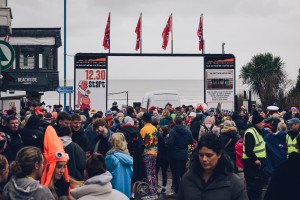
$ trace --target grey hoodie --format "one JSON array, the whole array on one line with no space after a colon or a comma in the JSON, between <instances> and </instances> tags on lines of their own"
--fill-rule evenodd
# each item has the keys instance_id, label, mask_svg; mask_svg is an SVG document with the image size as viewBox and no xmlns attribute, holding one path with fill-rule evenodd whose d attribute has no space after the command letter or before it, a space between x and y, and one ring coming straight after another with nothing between
<instances>
[{"instance_id":1,"label":"grey hoodie","mask_svg":"<svg viewBox=\"0 0 300 200\"><path fill-rule=\"evenodd\" d=\"M8 183L6 185L3 192L3 199L8 200L54 200L54 198L52 194L48 188L41 185L40 185L39 181L37 181L31 178L21 178L17 179L13 176Z\"/></svg>"},{"instance_id":2,"label":"grey hoodie","mask_svg":"<svg viewBox=\"0 0 300 200\"><path fill-rule=\"evenodd\" d=\"M107 170L106 172L100 175L92 177L86 181L84 186L71 190L71 194L75 199L82 200L92 200L96 199L115 200L128 200L128 198L122 193L114 189L112 189L112 186L110 182L112 178L112 175Z\"/></svg>"}]
</instances>

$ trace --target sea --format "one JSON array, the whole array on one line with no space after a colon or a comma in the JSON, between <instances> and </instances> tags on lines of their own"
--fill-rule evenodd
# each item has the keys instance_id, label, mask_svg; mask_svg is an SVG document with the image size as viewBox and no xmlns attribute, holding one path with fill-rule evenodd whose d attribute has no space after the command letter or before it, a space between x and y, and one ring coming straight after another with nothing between
<instances>
[{"instance_id":1,"label":"sea","mask_svg":"<svg viewBox=\"0 0 300 200\"><path fill-rule=\"evenodd\" d=\"M108 101L107 105L110 107L113 101L117 101L119 106L127 104L127 91L128 93L128 105L132 106L134 102L141 102L143 95L148 92L155 90L176 90L180 96L181 104L188 105L196 105L204 101L204 80L127 80L120 80L112 79L114 80L109 80L107 85L108 89ZM63 95L59 95L56 91L51 91L49 92L45 92L41 99L47 104L45 105L64 104ZM243 83L238 81L236 83L236 94L242 93L247 87L241 84ZM66 96L66 104L74 106L74 97L71 93L71 99L69 99L70 95L68 93ZM67 86L73 86L75 82L71 81L67 81Z\"/></svg>"}]
</instances>

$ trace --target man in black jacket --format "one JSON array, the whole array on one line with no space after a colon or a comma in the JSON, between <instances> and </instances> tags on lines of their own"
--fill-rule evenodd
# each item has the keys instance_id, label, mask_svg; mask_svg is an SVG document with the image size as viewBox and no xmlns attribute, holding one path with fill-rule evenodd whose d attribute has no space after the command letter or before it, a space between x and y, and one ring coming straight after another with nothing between
<instances>
[{"instance_id":1,"label":"man in black jacket","mask_svg":"<svg viewBox=\"0 0 300 200\"><path fill-rule=\"evenodd\" d=\"M246 182L247 188L247 192L249 200L259 200L261 199L263 183L264 183L263 176L263 171L266 155L266 149L264 140L262 136L262 129L264 125L264 118L259 114L257 110L253 111L252 123L254 127L248 128L245 132L244 139L243 154L244 174Z\"/></svg>"},{"instance_id":2,"label":"man in black jacket","mask_svg":"<svg viewBox=\"0 0 300 200\"><path fill-rule=\"evenodd\" d=\"M10 162L14 160L19 149L20 150L23 146L23 142L21 137L19 133L20 133L19 122L18 118L16 116L12 115L13 116L8 117L7 122L7 129L5 133L7 134L8 141L8 145L4 152L5 155L8 161Z\"/></svg>"},{"instance_id":3,"label":"man in black jacket","mask_svg":"<svg viewBox=\"0 0 300 200\"><path fill-rule=\"evenodd\" d=\"M75 114L72 115L71 121L72 137L72 141L76 143L82 148L84 152L88 152L89 150L89 146L88 139L84 132L84 130L81 126L82 121L80 115L75 113Z\"/></svg>"},{"instance_id":4,"label":"man in black jacket","mask_svg":"<svg viewBox=\"0 0 300 200\"><path fill-rule=\"evenodd\" d=\"M42 151L43 149L43 138L44 140L43 128L40 127L40 120L36 114L34 112L29 118L25 126L20 132L21 137L23 142L23 146L34 146L40 148Z\"/></svg>"},{"instance_id":5,"label":"man in black jacket","mask_svg":"<svg viewBox=\"0 0 300 200\"><path fill-rule=\"evenodd\" d=\"M175 120L175 124L174 128L170 131L169 138L168 137L167 143L170 149L170 156L171 154L170 160L171 160L170 164L173 176L174 183L175 185L175 189L174 193L168 195L168 197L176 197L177 192L178 192L180 181L184 174L186 170L186 165L188 158L188 145L193 143L193 139L191 131L184 125L183 124L183 120L180 116L176 116Z\"/></svg>"}]
</instances>

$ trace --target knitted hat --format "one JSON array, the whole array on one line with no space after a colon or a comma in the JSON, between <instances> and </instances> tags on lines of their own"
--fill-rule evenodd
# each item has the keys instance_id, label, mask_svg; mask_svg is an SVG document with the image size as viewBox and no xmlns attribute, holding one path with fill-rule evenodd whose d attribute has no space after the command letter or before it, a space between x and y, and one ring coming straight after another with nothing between
<instances>
[{"instance_id":1,"label":"knitted hat","mask_svg":"<svg viewBox=\"0 0 300 200\"><path fill-rule=\"evenodd\" d=\"M55 130L52 126L47 126L44 136L44 153L43 151L44 159L44 170L41 179L41 184L45 185L45 186L49 187L56 165L56 163L62 161L67 162L68 160L68 156L65 152L64 150L62 141L59 138ZM64 171L63 179L64 178L66 182L69 182L68 172L67 167Z\"/></svg>"},{"instance_id":2,"label":"knitted hat","mask_svg":"<svg viewBox=\"0 0 300 200\"><path fill-rule=\"evenodd\" d=\"M127 115L124 119L124 124L127 124L134 125L134 122L132 118L128 116Z\"/></svg>"},{"instance_id":3,"label":"knitted hat","mask_svg":"<svg viewBox=\"0 0 300 200\"><path fill-rule=\"evenodd\" d=\"M252 124L254 124L254 125L259 123L263 121L265 119L257 112L259 111L255 110L253 111Z\"/></svg>"},{"instance_id":4,"label":"knitted hat","mask_svg":"<svg viewBox=\"0 0 300 200\"><path fill-rule=\"evenodd\" d=\"M113 115L112 111L109 109L108 109L105 114L105 116L109 116Z\"/></svg>"}]
</instances>

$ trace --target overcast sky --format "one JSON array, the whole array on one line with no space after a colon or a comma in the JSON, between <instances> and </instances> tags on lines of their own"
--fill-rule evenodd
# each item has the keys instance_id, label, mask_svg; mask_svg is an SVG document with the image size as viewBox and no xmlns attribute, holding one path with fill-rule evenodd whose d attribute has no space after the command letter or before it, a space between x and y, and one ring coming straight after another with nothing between
<instances>
[{"instance_id":1,"label":"overcast sky","mask_svg":"<svg viewBox=\"0 0 300 200\"><path fill-rule=\"evenodd\" d=\"M271 52L274 56L280 56L285 63L290 79L296 79L300 65L300 1L296 0L188 0L73 0L67 0L67 59L67 79L73 79L74 54L79 53L101 53L108 52L103 49L102 42L108 14L111 11L111 53L136 53L135 48L136 35L134 31L141 11L143 15L143 53L170 53L170 42L165 52L161 47L162 43L161 34L169 16L173 12L174 49L174 53L198 53L198 38L196 34L199 22L200 13L204 13L204 36L206 53L222 53L222 43L225 42L225 52L234 54L236 58L236 67L238 75L242 66L249 62L252 56L261 53ZM114 79L124 78L129 79L141 78L150 79L156 78L185 79L203 79L203 60L199 58L189 58L173 59L165 58L139 59L135 58L109 58L109 78ZM62 27L62 40L63 42L64 20L64 0L53 0L49 1L43 0L7 0L13 16L12 28L41 27ZM59 61L60 77L63 78L63 47L59 47Z\"/></svg>"}]
</instances>

